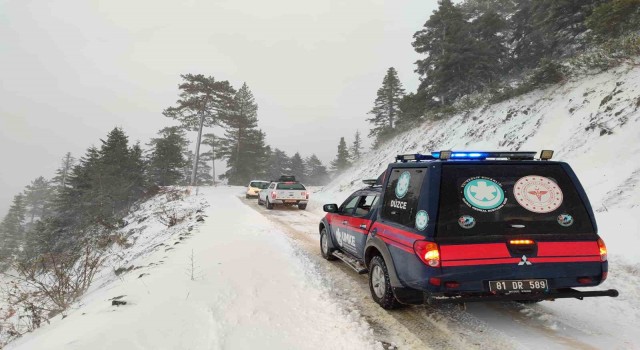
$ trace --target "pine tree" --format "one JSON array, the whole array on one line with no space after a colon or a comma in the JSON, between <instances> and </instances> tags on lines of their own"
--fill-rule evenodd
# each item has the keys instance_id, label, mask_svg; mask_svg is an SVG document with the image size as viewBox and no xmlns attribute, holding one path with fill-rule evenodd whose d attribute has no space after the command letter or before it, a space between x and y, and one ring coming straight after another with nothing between
<instances>
[{"instance_id":1,"label":"pine tree","mask_svg":"<svg viewBox=\"0 0 640 350\"><path fill-rule=\"evenodd\" d=\"M382 85L377 92L377 96L372 109L369 113L373 116L366 120L374 125L369 134L370 137L376 137L379 141L382 137L386 137L394 131L396 122L399 112L399 104L404 95L404 90L394 67L390 67L387 72L383 80Z\"/></svg>"},{"instance_id":2,"label":"pine tree","mask_svg":"<svg viewBox=\"0 0 640 350\"><path fill-rule=\"evenodd\" d=\"M187 151L188 143L183 130L177 127L168 127L159 131L160 137L152 139L149 145L152 147L149 159L149 170L151 181L160 186L177 185L183 177L182 171L186 164L186 160L183 155Z\"/></svg>"},{"instance_id":3,"label":"pine tree","mask_svg":"<svg viewBox=\"0 0 640 350\"><path fill-rule=\"evenodd\" d=\"M351 160L353 162L357 161L361 156L363 147L361 138L360 133L359 131L356 131L353 144L352 144L350 152Z\"/></svg>"},{"instance_id":4,"label":"pine tree","mask_svg":"<svg viewBox=\"0 0 640 350\"><path fill-rule=\"evenodd\" d=\"M296 180L302 182L306 182L306 175L305 177L306 171L304 161L298 152L296 152L291 158L290 162L291 168L291 175L295 176Z\"/></svg>"},{"instance_id":5,"label":"pine tree","mask_svg":"<svg viewBox=\"0 0 640 350\"><path fill-rule=\"evenodd\" d=\"M266 175L268 178L268 180L276 180L282 175L291 173L291 168L290 159L285 152L277 148L270 153L268 163L268 170Z\"/></svg>"},{"instance_id":6,"label":"pine tree","mask_svg":"<svg viewBox=\"0 0 640 350\"><path fill-rule=\"evenodd\" d=\"M136 200L141 197L145 190L148 181L146 171L147 173L147 165L143 156L143 151L138 142L129 149L129 155L127 162L126 178L130 187L128 197L127 209L129 209Z\"/></svg>"},{"instance_id":7,"label":"pine tree","mask_svg":"<svg viewBox=\"0 0 640 350\"><path fill-rule=\"evenodd\" d=\"M132 166L130 150L128 146L128 138L121 128L114 128L107 136L107 141L102 140L102 145L100 151L100 169L99 180L97 184L99 195L103 202L99 209L98 220L106 220L115 216L118 211L126 208L132 191L134 186L129 172Z\"/></svg>"},{"instance_id":8,"label":"pine tree","mask_svg":"<svg viewBox=\"0 0 640 350\"><path fill-rule=\"evenodd\" d=\"M26 187L24 195L24 201L27 211L26 213L29 218L29 222L31 225L36 217L41 219L45 218L48 214L51 202L53 198L53 190L48 181L44 179L44 177L40 176L31 182L31 184Z\"/></svg>"},{"instance_id":9,"label":"pine tree","mask_svg":"<svg viewBox=\"0 0 640 350\"><path fill-rule=\"evenodd\" d=\"M67 152L61 162L61 167L56 170L56 176L52 179L52 183L55 183L59 189L67 186L68 178L70 174L75 162L75 158L71 154L70 152Z\"/></svg>"},{"instance_id":10,"label":"pine tree","mask_svg":"<svg viewBox=\"0 0 640 350\"><path fill-rule=\"evenodd\" d=\"M43 254L50 253L59 253L64 250L69 245L64 242L64 233L61 224L57 218L49 217L43 220L39 220L26 232L25 245L22 255L23 261L32 261Z\"/></svg>"},{"instance_id":11,"label":"pine tree","mask_svg":"<svg viewBox=\"0 0 640 350\"><path fill-rule=\"evenodd\" d=\"M24 226L26 214L26 209L23 194L19 194L14 197L8 212L0 224L0 263L5 266L18 256L24 241Z\"/></svg>"},{"instance_id":12,"label":"pine tree","mask_svg":"<svg viewBox=\"0 0 640 350\"><path fill-rule=\"evenodd\" d=\"M223 120L225 131L224 137L221 138L219 150L217 153L219 157L227 161L228 171L220 177L227 178L230 184L237 185L244 185L253 178L257 168L255 164L258 161L255 155L264 153L264 144L259 141L263 140L263 133L257 129L257 112L258 108L253 95L245 82L241 88L234 97L232 108L224 116Z\"/></svg>"},{"instance_id":13,"label":"pine tree","mask_svg":"<svg viewBox=\"0 0 640 350\"><path fill-rule=\"evenodd\" d=\"M351 166L349 159L350 158L348 150L344 137L341 137L338 147L336 158L331 164L332 170L335 172L339 173Z\"/></svg>"},{"instance_id":14,"label":"pine tree","mask_svg":"<svg viewBox=\"0 0 640 350\"><path fill-rule=\"evenodd\" d=\"M317 157L315 154L313 154L305 160L305 167L307 172L305 176L309 185L324 185L327 181L329 177L327 169Z\"/></svg>"},{"instance_id":15,"label":"pine tree","mask_svg":"<svg viewBox=\"0 0 640 350\"><path fill-rule=\"evenodd\" d=\"M204 127L212 127L221 123L219 116L224 113L228 113L232 107L235 91L228 81L217 81L212 77L206 77L203 75L186 74L181 76L184 82L178 86L181 91L180 98L176 103L176 107L170 107L164 110L163 114L168 117L178 120L185 129L196 131L198 132L195 152L193 166L189 183L193 185L196 183L196 176L202 138L202 132Z\"/></svg>"},{"instance_id":16,"label":"pine tree","mask_svg":"<svg viewBox=\"0 0 640 350\"><path fill-rule=\"evenodd\" d=\"M416 62L421 81L418 91L423 91L430 100L438 100L442 105L451 104L459 97L476 91L489 84L499 75L503 60L501 55L505 54L495 28L499 27L499 16L495 17L493 13L481 16L481 21L493 24L484 31L474 27L473 23L461 9L450 0L441 0L439 8L431 16L422 29L414 34L413 46L418 53L424 54L428 57ZM475 37L479 32L485 37L480 39ZM490 46L484 42L487 38L491 39ZM496 57L500 57L499 61L491 61Z\"/></svg>"}]
</instances>

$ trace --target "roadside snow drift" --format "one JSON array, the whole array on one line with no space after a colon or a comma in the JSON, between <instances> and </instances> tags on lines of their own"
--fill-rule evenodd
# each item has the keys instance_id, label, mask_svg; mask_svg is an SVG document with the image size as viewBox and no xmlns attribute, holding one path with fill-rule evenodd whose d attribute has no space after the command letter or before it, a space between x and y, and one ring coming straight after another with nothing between
<instances>
[{"instance_id":1,"label":"roadside snow drift","mask_svg":"<svg viewBox=\"0 0 640 350\"><path fill-rule=\"evenodd\" d=\"M202 188L199 196L192 195L185 200L200 203L205 198L209 205L204 214L205 222L187 235L173 235L152 253L138 256L130 264L142 267L103 282L102 288L96 288L82 299L80 306L68 313L67 318L56 317L51 323L9 345L11 349L248 349L252 348L291 349L309 349L332 348L369 349L378 347L367 324L359 319L346 314L328 297L326 288L319 283L319 275L305 264L304 256L297 253L285 236L264 217L242 203L237 196L238 188ZM164 231L160 225L152 229L142 230L138 242L151 240ZM112 306L113 298L127 305Z\"/></svg>"}]
</instances>

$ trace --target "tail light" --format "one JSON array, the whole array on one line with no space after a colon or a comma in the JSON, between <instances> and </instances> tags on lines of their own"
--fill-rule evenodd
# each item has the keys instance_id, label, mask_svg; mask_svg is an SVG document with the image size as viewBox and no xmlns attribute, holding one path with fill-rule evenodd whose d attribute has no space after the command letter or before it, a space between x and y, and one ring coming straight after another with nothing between
<instances>
[{"instance_id":1,"label":"tail light","mask_svg":"<svg viewBox=\"0 0 640 350\"><path fill-rule=\"evenodd\" d=\"M304 197L306 198L304 199L309 199L309 193L304 191L300 193L302 194L301 195Z\"/></svg>"},{"instance_id":2,"label":"tail light","mask_svg":"<svg viewBox=\"0 0 640 350\"><path fill-rule=\"evenodd\" d=\"M414 244L414 250L417 256L427 265L431 267L440 267L440 256L437 244L432 242L418 240Z\"/></svg>"},{"instance_id":3,"label":"tail light","mask_svg":"<svg viewBox=\"0 0 640 350\"><path fill-rule=\"evenodd\" d=\"M607 260L607 250L606 246L604 242L600 237L597 241L599 248L600 257L602 262L608 261Z\"/></svg>"},{"instance_id":4,"label":"tail light","mask_svg":"<svg viewBox=\"0 0 640 350\"><path fill-rule=\"evenodd\" d=\"M272 193L271 191L271 195L272 199L276 199L277 192L273 191Z\"/></svg>"}]
</instances>

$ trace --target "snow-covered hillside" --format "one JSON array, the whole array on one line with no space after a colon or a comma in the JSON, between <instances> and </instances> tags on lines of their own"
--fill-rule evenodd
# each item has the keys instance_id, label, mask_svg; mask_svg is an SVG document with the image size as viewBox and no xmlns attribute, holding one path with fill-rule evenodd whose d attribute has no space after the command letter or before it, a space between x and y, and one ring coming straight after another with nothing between
<instances>
[{"instance_id":1,"label":"snow-covered hillside","mask_svg":"<svg viewBox=\"0 0 640 350\"><path fill-rule=\"evenodd\" d=\"M305 261L282 232L264 217L242 203L238 197L239 188L221 187L217 188L203 188L197 197L194 193L169 202L160 197L150 201L129 217L128 237L135 245L118 251L110 263L126 267L117 277L108 266L89 293L62 318L57 316L47 325L11 343L9 348L28 349L245 349L253 348L294 349L340 348L361 349L376 348L368 325L358 317L346 314L327 296L328 290L319 282L321 278ZM162 215L168 212L187 216L184 222L168 229L162 225ZM120 306L111 305L114 300L127 303Z\"/></svg>"},{"instance_id":2,"label":"snow-covered hillside","mask_svg":"<svg viewBox=\"0 0 640 350\"><path fill-rule=\"evenodd\" d=\"M640 66L624 66L608 72L585 77L543 90L534 92L497 104L469 111L443 121L431 121L395 138L376 150L368 153L355 163L352 169L333 180L323 191L322 196L327 199L342 200L355 189L362 187L361 179L376 178L398 154L421 153L442 149L467 150L524 150L539 151L543 149L555 149L554 160L566 161L573 167L585 188L595 210L600 232L607 243L613 259L631 264L640 262L640 253L635 247L640 246L640 167ZM611 267L615 274L616 265Z\"/></svg>"}]
</instances>

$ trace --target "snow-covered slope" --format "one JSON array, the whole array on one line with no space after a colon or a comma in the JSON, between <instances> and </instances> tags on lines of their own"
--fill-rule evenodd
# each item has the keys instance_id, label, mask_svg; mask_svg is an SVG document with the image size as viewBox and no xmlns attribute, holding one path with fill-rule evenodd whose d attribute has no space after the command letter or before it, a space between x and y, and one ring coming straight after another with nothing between
<instances>
[{"instance_id":1,"label":"snow-covered slope","mask_svg":"<svg viewBox=\"0 0 640 350\"><path fill-rule=\"evenodd\" d=\"M357 316L346 314L329 296L328 289L319 282L321 278L297 251L283 233L264 217L240 201L237 187L202 188L199 196L192 194L174 201L151 200L128 218L131 241L135 237L135 245L119 252L120 265L132 268L116 277L110 268L65 318L55 317L51 323L11 343L8 348L14 349L248 349L252 348L287 349L317 349L321 348L356 349L370 349L380 347L373 340L369 326ZM205 221L194 226L195 219L168 229L158 222L160 217L153 213L175 212ZM112 306L112 300L127 302L121 306Z\"/></svg>"},{"instance_id":2,"label":"snow-covered slope","mask_svg":"<svg viewBox=\"0 0 640 350\"><path fill-rule=\"evenodd\" d=\"M640 253L635 247L640 246L640 129L640 66L624 66L615 70L579 79L528 94L497 104L469 111L442 121L430 121L390 141L380 148L365 155L348 171L336 178L323 189L321 196L336 201L342 200L355 189L362 187L361 179L376 178L398 154L427 152L440 149L469 150L555 150L554 160L566 161L573 167L584 186L595 210L600 232L609 246L612 257L631 263L640 262Z\"/></svg>"}]
</instances>

